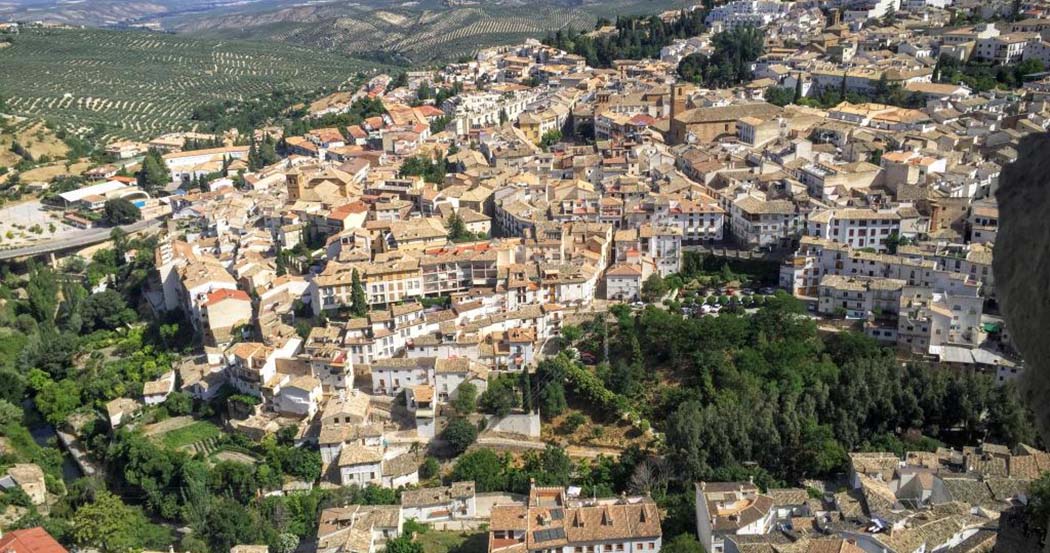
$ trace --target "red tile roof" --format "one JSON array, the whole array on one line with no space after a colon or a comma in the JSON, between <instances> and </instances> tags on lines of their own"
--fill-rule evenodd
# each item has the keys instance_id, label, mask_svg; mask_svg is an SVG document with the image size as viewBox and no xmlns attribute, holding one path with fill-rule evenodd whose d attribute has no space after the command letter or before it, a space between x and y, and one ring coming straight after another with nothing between
<instances>
[{"instance_id":1,"label":"red tile roof","mask_svg":"<svg viewBox=\"0 0 1050 553\"><path fill-rule=\"evenodd\" d=\"M241 290L220 289L208 294L207 298L204 304L206 306L212 305L227 299L236 299L250 302L251 300L247 293Z\"/></svg>"},{"instance_id":2,"label":"red tile roof","mask_svg":"<svg viewBox=\"0 0 1050 553\"><path fill-rule=\"evenodd\" d=\"M69 552L41 527L11 531L0 537L0 552L5 553L67 553Z\"/></svg>"}]
</instances>

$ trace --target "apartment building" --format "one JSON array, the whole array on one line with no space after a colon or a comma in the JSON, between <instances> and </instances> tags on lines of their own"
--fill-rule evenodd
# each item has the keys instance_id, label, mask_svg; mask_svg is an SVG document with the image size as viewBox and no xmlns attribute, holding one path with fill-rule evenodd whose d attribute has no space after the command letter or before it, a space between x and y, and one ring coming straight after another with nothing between
<instances>
[{"instance_id":1,"label":"apartment building","mask_svg":"<svg viewBox=\"0 0 1050 553\"><path fill-rule=\"evenodd\" d=\"M826 275L821 279L817 307L818 312L827 315L841 315L848 319L866 319L871 315L879 317L896 314L899 307L901 291L906 285L905 281L897 279L888 279L868 277L849 277L837 275Z\"/></svg>"},{"instance_id":2,"label":"apartment building","mask_svg":"<svg viewBox=\"0 0 1050 553\"><path fill-rule=\"evenodd\" d=\"M751 195L745 195L731 202L729 207L731 232L734 238L739 244L749 247L777 247L785 244L801 233L804 219L793 202L786 200L764 200Z\"/></svg>"},{"instance_id":3,"label":"apartment building","mask_svg":"<svg viewBox=\"0 0 1050 553\"><path fill-rule=\"evenodd\" d=\"M940 346L959 346L974 347L980 344L984 336L981 324L984 299L973 290L970 294L964 293L940 291L930 288L909 286L902 290L900 301L898 325L898 343L901 348L921 355L938 354Z\"/></svg>"},{"instance_id":4,"label":"apartment building","mask_svg":"<svg viewBox=\"0 0 1050 553\"><path fill-rule=\"evenodd\" d=\"M900 211L896 209L863 209L848 208L826 210L812 214L807 221L807 235L846 244L851 248L869 248L880 252L886 250L886 241L892 236L900 237L902 233Z\"/></svg>"}]
</instances>

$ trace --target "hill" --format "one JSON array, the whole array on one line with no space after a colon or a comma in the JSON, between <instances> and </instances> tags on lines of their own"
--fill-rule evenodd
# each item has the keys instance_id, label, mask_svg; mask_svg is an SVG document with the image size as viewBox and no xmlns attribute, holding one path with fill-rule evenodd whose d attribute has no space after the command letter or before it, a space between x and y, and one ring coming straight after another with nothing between
<instances>
[{"instance_id":1,"label":"hill","mask_svg":"<svg viewBox=\"0 0 1050 553\"><path fill-rule=\"evenodd\" d=\"M194 108L206 103L250 98L276 90L302 92L340 85L377 65L334 53L321 52L302 47L235 40L214 40L135 31L32 29L17 35L12 46L0 50L0 92L10 112L27 117L45 117L59 128L80 132L102 125L107 135L140 138L194 126L190 116Z\"/></svg>"},{"instance_id":2,"label":"hill","mask_svg":"<svg viewBox=\"0 0 1050 553\"><path fill-rule=\"evenodd\" d=\"M242 11L229 11L160 19L164 27L178 32L210 37L229 37L265 39L384 60L391 59L413 64L436 64L467 56L484 47L519 42L529 37L540 38L550 31L571 27L580 30L591 30L599 17L613 18L617 15L659 12L663 10L682 8L696 3L680 0L612 0L597 2L546 0L478 2L452 1L441 3L430 0L400 4L375 0L371 2L304 4L274 9L260 9L257 5Z\"/></svg>"}]
</instances>

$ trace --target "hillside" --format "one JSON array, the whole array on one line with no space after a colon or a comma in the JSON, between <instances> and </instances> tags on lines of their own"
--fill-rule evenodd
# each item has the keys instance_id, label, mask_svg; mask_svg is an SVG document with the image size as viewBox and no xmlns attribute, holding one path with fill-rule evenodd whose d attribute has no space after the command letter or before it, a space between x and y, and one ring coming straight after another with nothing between
<instances>
[{"instance_id":1,"label":"hillside","mask_svg":"<svg viewBox=\"0 0 1050 553\"><path fill-rule=\"evenodd\" d=\"M613 0L605 2L562 2L554 0L524 2L430 2L398 4L385 2L305 4L270 10L259 10L257 6L245 11L161 19L163 26L178 32L210 37L234 37L272 40L354 55L366 55L383 59L392 55L404 63L429 64L452 60L469 55L484 47L517 42L530 37L539 38L550 31L564 28L591 29L599 17L613 18L621 14L653 13L688 6L694 3L680 0Z\"/></svg>"},{"instance_id":2,"label":"hillside","mask_svg":"<svg viewBox=\"0 0 1050 553\"><path fill-rule=\"evenodd\" d=\"M17 142L34 160L38 160L46 156L51 159L61 159L65 157L69 150L68 146L45 126L41 120L22 120L20 121L0 121L0 167L14 167L22 160L22 156L12 151L12 145Z\"/></svg>"},{"instance_id":3,"label":"hillside","mask_svg":"<svg viewBox=\"0 0 1050 553\"><path fill-rule=\"evenodd\" d=\"M111 136L145 137L193 126L190 116L195 107L211 102L249 98L275 90L307 91L340 85L362 72L372 70L376 65L333 53L320 52L297 46L284 46L246 41L200 39L156 33L95 30L28 30L17 36L13 45L0 51L0 86L0 97L4 97L9 110L17 115L46 118L61 128L79 131L102 125Z\"/></svg>"}]
</instances>

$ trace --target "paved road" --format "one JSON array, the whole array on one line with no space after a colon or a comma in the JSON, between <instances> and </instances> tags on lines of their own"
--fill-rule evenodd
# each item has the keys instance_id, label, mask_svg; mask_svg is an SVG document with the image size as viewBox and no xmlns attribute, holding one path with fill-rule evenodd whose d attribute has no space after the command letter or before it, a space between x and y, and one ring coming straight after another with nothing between
<instances>
[{"instance_id":1,"label":"paved road","mask_svg":"<svg viewBox=\"0 0 1050 553\"><path fill-rule=\"evenodd\" d=\"M72 236L52 240L44 241L28 246L6 250L0 250L0 260L6 260L29 257L95 244L108 240L112 231L112 228L95 228L84 230ZM157 219L142 221L120 227L129 234L151 228L158 228L162 222Z\"/></svg>"}]
</instances>

